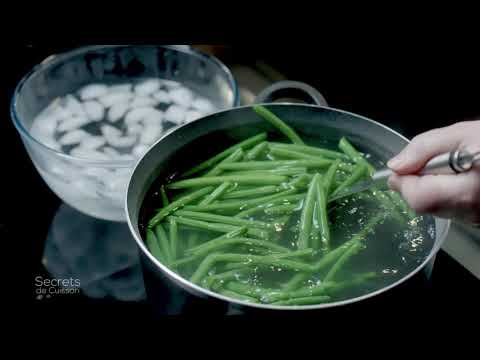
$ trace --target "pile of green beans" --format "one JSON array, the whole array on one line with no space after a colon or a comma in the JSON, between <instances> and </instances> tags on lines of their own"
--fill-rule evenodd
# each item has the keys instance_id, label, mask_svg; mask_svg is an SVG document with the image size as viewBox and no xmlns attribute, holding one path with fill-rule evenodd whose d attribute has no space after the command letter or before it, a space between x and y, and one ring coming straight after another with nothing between
<instances>
[{"instance_id":1,"label":"pile of green beans","mask_svg":"<svg viewBox=\"0 0 480 360\"><path fill-rule=\"evenodd\" d=\"M293 129L265 107L254 105L254 112L271 124L293 144L270 142L266 133L258 134L235 145L185 172L176 180L162 184L159 190L161 205L150 218L145 235L147 247L155 258L194 283L228 297L247 302L266 303L281 306L301 306L332 301L341 289L360 285L376 277L375 273L353 274L350 280L339 281L339 274L351 258L362 251L371 232L389 216L400 221L413 215L400 197L390 193L377 192L364 195L381 204L382 208L378 215L374 216L351 238L341 243L333 241L329 212L336 201L329 203L329 199L371 175L375 169L345 137L340 140L337 151L307 145ZM284 276L272 287L266 287L253 281L264 274L279 272ZM317 286L307 286L308 280L317 279Z\"/></svg>"}]
</instances>

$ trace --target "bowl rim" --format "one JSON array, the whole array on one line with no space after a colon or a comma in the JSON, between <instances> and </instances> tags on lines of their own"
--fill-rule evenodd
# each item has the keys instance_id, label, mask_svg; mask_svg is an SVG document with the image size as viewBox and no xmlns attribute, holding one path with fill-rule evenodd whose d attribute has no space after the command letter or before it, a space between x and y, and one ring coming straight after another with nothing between
<instances>
[{"instance_id":1,"label":"bowl rim","mask_svg":"<svg viewBox=\"0 0 480 360\"><path fill-rule=\"evenodd\" d=\"M143 44L139 45L131 44L125 45L91 45L79 47L65 52L57 53L50 55L36 65L25 75L24 75L16 86L10 102L10 116L15 127L19 133L30 141L37 144L45 150L54 154L65 160L72 160L83 164L110 167L131 167L136 163L138 159L128 160L103 160L73 156L52 148L35 138L23 124L17 112L17 106L20 93L27 82L31 77L37 73L50 67L69 60L75 56L97 50L119 48L165 48L180 53L186 54L203 59L216 65L226 76L233 93L233 102L230 107L234 108L240 105L240 94L238 84L231 71L227 66L216 57L194 48L180 48L174 45L151 45Z\"/></svg>"},{"instance_id":2,"label":"bowl rim","mask_svg":"<svg viewBox=\"0 0 480 360\"><path fill-rule=\"evenodd\" d=\"M442 233L436 233L435 243L426 258L410 272L396 281L386 286L360 296L355 297L333 302L310 305L294 306L286 306L256 303L247 302L222 295L191 282L175 272L155 258L148 249L142 237L136 229L138 224L134 225L130 216L129 199L129 195L135 175L142 161L154 147L168 137L188 126L192 123L183 125L170 132L163 135L141 158L137 163L130 177L124 204L128 226L133 237L141 252L155 268L166 276L168 280L174 282L176 286L180 286L186 289L192 289L198 294L224 301L231 304L257 309L289 311L314 310L333 308L357 303L387 292L397 287L417 274L433 260L447 237L451 224L451 220L435 217L433 217L436 225L439 222L443 222L445 226ZM392 133L410 144L410 140L395 130L383 124L364 116L347 111L327 106L292 103L264 103L257 105L272 106L295 106L309 108L323 109L338 112L355 117L373 124L382 128ZM230 111L239 111L246 108L251 108L255 105L245 105L231 109L223 110L216 113L218 114ZM194 121L203 121L215 114L209 114Z\"/></svg>"}]
</instances>

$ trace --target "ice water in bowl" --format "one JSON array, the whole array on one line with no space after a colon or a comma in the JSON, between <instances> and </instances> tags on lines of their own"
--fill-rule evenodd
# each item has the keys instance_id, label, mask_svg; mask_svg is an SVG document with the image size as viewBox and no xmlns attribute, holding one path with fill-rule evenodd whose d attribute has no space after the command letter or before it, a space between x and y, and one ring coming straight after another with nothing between
<instances>
[{"instance_id":1,"label":"ice water in bowl","mask_svg":"<svg viewBox=\"0 0 480 360\"><path fill-rule=\"evenodd\" d=\"M30 131L33 137L47 146L66 155L62 162L57 162L36 167L51 188L72 206L90 215L109 220L124 221L123 203L130 175L137 160L167 131L213 112L219 110L210 100L179 82L154 78L143 78L123 83L107 84L96 83L83 86L77 91L55 99L34 119Z\"/></svg>"}]
</instances>

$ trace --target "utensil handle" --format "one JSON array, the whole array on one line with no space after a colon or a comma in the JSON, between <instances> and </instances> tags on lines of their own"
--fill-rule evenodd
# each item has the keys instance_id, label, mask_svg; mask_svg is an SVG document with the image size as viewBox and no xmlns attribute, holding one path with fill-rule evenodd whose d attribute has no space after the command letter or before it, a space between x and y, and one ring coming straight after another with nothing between
<instances>
[{"instance_id":1,"label":"utensil handle","mask_svg":"<svg viewBox=\"0 0 480 360\"><path fill-rule=\"evenodd\" d=\"M472 154L465 151L456 150L456 151L446 153L436 156L430 160L418 174L419 175L425 175L432 174L436 175L445 174L456 174L469 171L478 161L480 163L479 154ZM393 174L393 171L389 169L385 169L377 172L373 175L373 180L378 181L385 180Z\"/></svg>"},{"instance_id":2,"label":"utensil handle","mask_svg":"<svg viewBox=\"0 0 480 360\"><path fill-rule=\"evenodd\" d=\"M311 86L301 82L291 81L279 81L266 88L256 97L255 102L257 104L274 102L276 100L282 98L292 98L301 100L321 106L328 106L327 102L320 92Z\"/></svg>"}]
</instances>

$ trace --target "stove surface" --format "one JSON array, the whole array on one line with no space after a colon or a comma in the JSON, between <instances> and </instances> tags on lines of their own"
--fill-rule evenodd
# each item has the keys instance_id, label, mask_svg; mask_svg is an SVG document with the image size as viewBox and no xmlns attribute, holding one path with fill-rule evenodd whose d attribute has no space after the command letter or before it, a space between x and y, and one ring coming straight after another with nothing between
<instances>
[{"instance_id":1,"label":"stove surface","mask_svg":"<svg viewBox=\"0 0 480 360\"><path fill-rule=\"evenodd\" d=\"M156 316L179 314L204 315L235 315L243 312L228 306L206 306L191 296L165 283L165 302L161 305L148 303L144 284L144 280L137 250L126 224L109 222L91 218L61 203L43 182L32 165L18 135L10 122L4 121L0 126L0 146L5 146L4 151L15 155L5 159L10 176L3 177L4 189L14 189L7 192L3 204L0 208L1 222L0 230L4 239L15 239L22 242L27 279L28 296L19 300L35 316L55 321L64 319L64 314L68 313L70 319L89 319L96 320L112 318L133 319L146 319ZM480 300L480 281L460 264L454 258L461 260L462 256L451 250L449 241L446 249L452 256L443 251L438 254L433 271L428 301L420 302L424 308L475 309ZM251 103L257 93L267 85L285 78L280 74L263 63L249 64L233 64L230 65L240 84L243 103ZM7 92L10 96L17 81L29 67L29 63L21 63L12 66L12 73L6 77ZM69 285L62 292L58 287L48 293L52 286L46 286L44 279L76 279L81 286ZM8 119L8 101L3 101L3 119ZM29 217L28 226L25 226L25 204L28 204ZM480 253L476 263L480 264ZM411 299L415 300L415 294L411 294Z\"/></svg>"}]
</instances>

